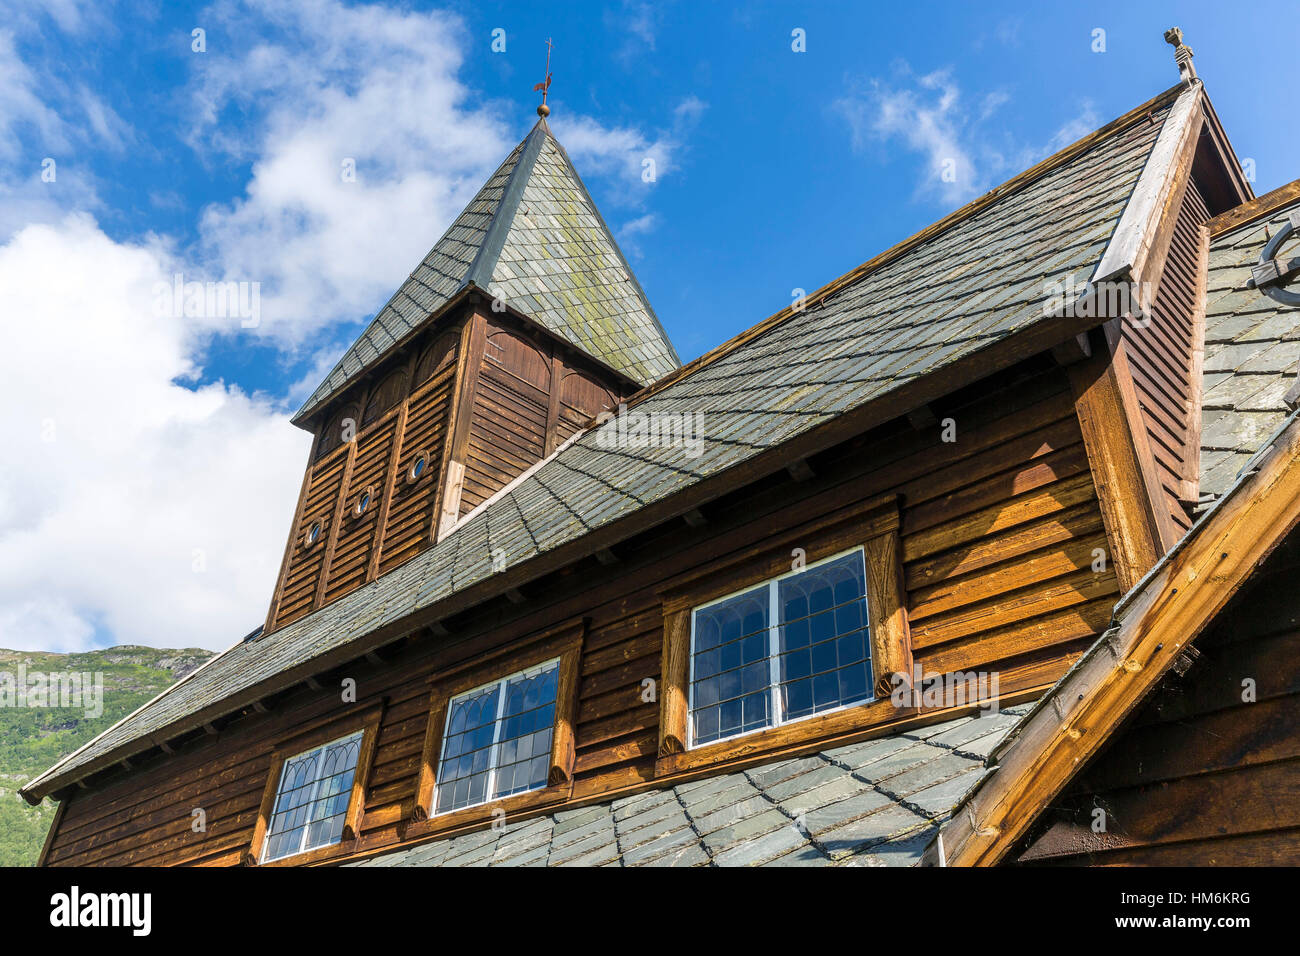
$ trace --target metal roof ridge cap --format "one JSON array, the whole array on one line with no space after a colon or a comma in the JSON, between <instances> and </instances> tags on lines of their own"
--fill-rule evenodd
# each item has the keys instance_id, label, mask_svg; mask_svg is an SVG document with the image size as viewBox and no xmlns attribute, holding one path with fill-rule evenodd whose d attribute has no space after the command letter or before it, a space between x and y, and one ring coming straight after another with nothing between
<instances>
[{"instance_id":1,"label":"metal roof ridge cap","mask_svg":"<svg viewBox=\"0 0 1300 956\"><path fill-rule=\"evenodd\" d=\"M1018 192L1103 142L1123 132L1140 121L1146 113L1165 106L1167 100L1175 99L1185 91L1186 84L1180 82L996 187L819 288L805 297L804 312L822 303L825 299L983 211L989 206ZM630 408L678 380L718 361L799 313L787 306L652 383L626 401Z\"/></svg>"}]
</instances>

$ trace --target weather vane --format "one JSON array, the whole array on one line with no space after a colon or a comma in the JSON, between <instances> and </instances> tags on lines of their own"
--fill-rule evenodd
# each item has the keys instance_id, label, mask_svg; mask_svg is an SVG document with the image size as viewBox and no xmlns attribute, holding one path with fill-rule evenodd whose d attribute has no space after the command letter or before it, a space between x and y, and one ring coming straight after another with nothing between
<instances>
[{"instance_id":1,"label":"weather vane","mask_svg":"<svg viewBox=\"0 0 1300 956\"><path fill-rule=\"evenodd\" d=\"M547 95L552 78L550 68L551 50L554 48L550 37L546 42L547 48L547 57L545 78L543 82L538 83L533 87L534 91L542 91L542 103L538 106L537 111L538 115L544 118L549 114L550 110L546 103Z\"/></svg>"}]
</instances>

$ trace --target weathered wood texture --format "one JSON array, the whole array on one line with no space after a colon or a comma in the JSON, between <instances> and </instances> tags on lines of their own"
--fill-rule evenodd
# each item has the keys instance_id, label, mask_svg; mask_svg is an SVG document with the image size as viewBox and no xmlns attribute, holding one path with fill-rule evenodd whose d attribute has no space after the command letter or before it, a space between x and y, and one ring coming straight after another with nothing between
<instances>
[{"instance_id":1,"label":"weathered wood texture","mask_svg":"<svg viewBox=\"0 0 1300 956\"><path fill-rule=\"evenodd\" d=\"M1169 526L1176 541L1190 526L1189 506L1196 503L1199 471L1200 371L1198 350L1203 333L1204 281L1207 265L1203 226L1209 218L1209 211L1194 181L1188 180L1173 224L1155 293L1145 316L1136 319L1130 317L1120 324L1120 348L1124 348L1160 493L1160 505L1169 518Z\"/></svg>"},{"instance_id":2,"label":"weathered wood texture","mask_svg":"<svg viewBox=\"0 0 1300 956\"><path fill-rule=\"evenodd\" d=\"M612 409L617 401L612 383L602 383L592 371L567 366L559 349L489 318L485 344L473 397L466 451L459 515L466 515L543 457L601 412Z\"/></svg>"},{"instance_id":3,"label":"weathered wood texture","mask_svg":"<svg viewBox=\"0 0 1300 956\"><path fill-rule=\"evenodd\" d=\"M429 678L579 614L588 620L581 661L575 722L573 804L664 782L655 778L659 704L643 699L643 680L659 677L665 617L658 593L670 581L743 556L772 558L762 550L770 535L809 525L851 501L898 493L902 504L900 559L915 659L928 672L996 670L1003 695L1044 687L1055 681L1105 626L1118 593L1114 570L1094 571L1091 564L1106 540L1065 372L1044 358L934 403L935 421L919 429L901 419L828 450L810 462L814 477L799 481L783 472L713 502L702 528L672 520L620 546L612 564L591 560L554 574L521 605L500 600L454 623L450 637L419 636L379 663L361 661L320 676L320 691L301 685L274 701L270 713L249 712L212 735L179 744L177 753L121 774L72 799L50 848L50 864L220 864L238 862L251 837L276 742L314 722L345 715L336 695L339 679L352 676L358 682L358 710L387 697L360 827L361 850L399 842L411 816L429 718ZM194 834L189 825L194 806L207 810L207 832Z\"/></svg>"},{"instance_id":4,"label":"weathered wood texture","mask_svg":"<svg viewBox=\"0 0 1300 956\"><path fill-rule=\"evenodd\" d=\"M1219 622L1195 644L1200 654L1183 676L1172 674L1057 801L1018 856L1021 862L1108 865L1295 865L1300 862L1300 599L1293 585L1300 568L1300 549L1294 544L1273 554L1261 572L1221 614ZM1104 812L1105 832L1093 832L1096 811ZM1254 701L1245 700L1247 687L1253 688Z\"/></svg>"},{"instance_id":5,"label":"weathered wood texture","mask_svg":"<svg viewBox=\"0 0 1300 956\"><path fill-rule=\"evenodd\" d=\"M486 335L468 337L472 353L458 363L465 317L458 316L432 330L353 387L328 414L316 442L267 625L272 631L338 598L415 556L436 539L444 489L440 478L450 469L453 501L447 503L453 518L467 513L551 451L600 412L615 405L622 385L558 344L524 331L517 322L480 315ZM465 411L451 420L460 399Z\"/></svg>"}]
</instances>

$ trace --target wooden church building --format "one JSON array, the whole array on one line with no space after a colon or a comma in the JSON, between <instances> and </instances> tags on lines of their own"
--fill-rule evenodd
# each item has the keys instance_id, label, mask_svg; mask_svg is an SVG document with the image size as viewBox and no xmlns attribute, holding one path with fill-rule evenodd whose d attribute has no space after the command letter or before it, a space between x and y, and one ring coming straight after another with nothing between
<instances>
[{"instance_id":1,"label":"wooden church building","mask_svg":"<svg viewBox=\"0 0 1300 956\"><path fill-rule=\"evenodd\" d=\"M544 113L293 419L315 436L265 625L27 784L25 798L58 802L43 865L902 865L1300 862L1300 427L1300 181L1256 198L1176 29L1177 85L684 366Z\"/></svg>"}]
</instances>

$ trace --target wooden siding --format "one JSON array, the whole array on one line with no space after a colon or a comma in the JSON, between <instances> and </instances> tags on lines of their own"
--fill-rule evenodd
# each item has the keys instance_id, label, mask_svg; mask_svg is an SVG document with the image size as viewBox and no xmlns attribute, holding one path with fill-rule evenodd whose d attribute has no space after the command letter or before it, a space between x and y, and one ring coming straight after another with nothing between
<instances>
[{"instance_id":1,"label":"wooden siding","mask_svg":"<svg viewBox=\"0 0 1300 956\"><path fill-rule=\"evenodd\" d=\"M565 363L563 355L554 348L489 318L484 350L473 392L473 409L469 424L459 516L464 516L557 447L603 411L613 408L617 401L615 387L593 371Z\"/></svg>"},{"instance_id":2,"label":"wooden siding","mask_svg":"<svg viewBox=\"0 0 1300 956\"><path fill-rule=\"evenodd\" d=\"M1294 541L1271 557L1263 570L1222 613L1217 624L1196 643L1197 657L1183 676L1173 673L1060 798L1019 856L1021 862L1108 865L1296 865L1300 859L1300 607L1293 583L1300 568L1300 549ZM1106 833L1093 833L1094 811L1099 808L1106 814ZM1254 681L1255 702L1243 701L1243 681Z\"/></svg>"},{"instance_id":3,"label":"wooden siding","mask_svg":"<svg viewBox=\"0 0 1300 956\"><path fill-rule=\"evenodd\" d=\"M569 349L524 330L520 322L480 314L487 332L478 348L472 335L464 362L458 361L466 315L462 315L422 336L375 372L373 389L363 381L326 415L306 477L294 530L266 626L272 631L340 597L409 560L436 540L442 503L441 475L456 476L446 489L453 497L447 507L453 517L465 515L616 402L628 386ZM425 470L418 480L408 480L412 464L425 457ZM353 508L368 489L371 500L364 514L357 516ZM322 530L318 541L307 545L305 535L318 522ZM354 440L342 439L347 420L353 421ZM469 414L456 413L457 402L468 403ZM462 457L448 471L448 458Z\"/></svg>"},{"instance_id":4,"label":"wooden siding","mask_svg":"<svg viewBox=\"0 0 1300 956\"><path fill-rule=\"evenodd\" d=\"M523 606L498 601L455 623L454 640L422 632L382 661L359 661L320 677L319 690L300 685L271 702L270 713L253 712L115 778L72 796L50 849L49 864L228 864L240 862L253 831L274 747L284 736L387 698L361 824L361 849L397 843L411 814L429 711L429 678L575 615L587 618L578 688L573 804L654 784L657 744L658 705L642 699L642 680L659 677L664 615L657 592L667 580L738 555L758 554L774 530L799 529L853 500L901 494L903 570L917 661L929 672L996 670L1003 695L1043 688L1056 680L1105 625L1118 592L1112 569L1093 570L1095 555L1107 545L1065 371L1038 359L934 405L935 421L918 429L901 420L834 448L809 462L815 477L778 474L712 503L703 527L674 520L620 547L616 563L585 562L550 577ZM357 680L358 703L340 708L336 686L346 676ZM206 811L206 833L191 830L194 808Z\"/></svg>"},{"instance_id":5,"label":"wooden siding","mask_svg":"<svg viewBox=\"0 0 1300 956\"><path fill-rule=\"evenodd\" d=\"M1162 497L1159 504L1170 517L1175 540L1190 528L1189 505L1195 504L1199 470L1200 370L1198 351L1202 346L1201 310L1204 305L1204 282L1207 268L1204 225L1211 216L1194 180L1187 180L1153 302L1145 321L1125 321L1121 327L1122 346L1125 350Z\"/></svg>"}]
</instances>

